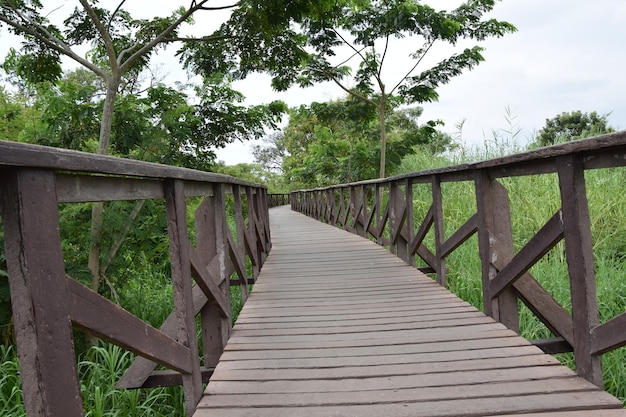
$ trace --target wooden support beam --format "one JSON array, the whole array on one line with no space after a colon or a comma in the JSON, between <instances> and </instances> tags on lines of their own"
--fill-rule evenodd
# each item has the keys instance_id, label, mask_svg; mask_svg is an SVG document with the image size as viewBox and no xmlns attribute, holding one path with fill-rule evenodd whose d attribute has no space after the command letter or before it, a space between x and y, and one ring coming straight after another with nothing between
<instances>
[{"instance_id":1,"label":"wooden support beam","mask_svg":"<svg viewBox=\"0 0 626 417\"><path fill-rule=\"evenodd\" d=\"M224 318L229 318L230 312L230 307L227 300L224 296L222 291L219 286L218 282L219 278L214 277L210 271L216 269L211 267L211 262L209 265L205 265L196 249L190 248L190 261L194 278L197 285L204 293L208 300L212 302L217 308L220 315ZM212 262L218 261L216 255ZM200 311L194 311L196 316Z\"/></svg>"},{"instance_id":2,"label":"wooden support beam","mask_svg":"<svg viewBox=\"0 0 626 417\"><path fill-rule=\"evenodd\" d=\"M137 357L116 384L116 388L134 389L142 387L145 382L156 368L157 364L152 361L142 357ZM193 299L193 303L194 315L198 315L207 304L208 300L206 296L199 286L192 287ZM159 329L164 334L170 337L176 337L178 326L176 312L172 312L164 322ZM215 309L211 304L208 308Z\"/></svg>"},{"instance_id":3,"label":"wooden support beam","mask_svg":"<svg viewBox=\"0 0 626 417\"><path fill-rule=\"evenodd\" d=\"M591 332L592 340L591 351L593 355L597 355L602 354L623 346L626 346L626 313L622 313L622 314L592 329Z\"/></svg>"},{"instance_id":4,"label":"wooden support beam","mask_svg":"<svg viewBox=\"0 0 626 417\"><path fill-rule=\"evenodd\" d=\"M513 285L520 298L531 311L556 335L561 337L570 344L574 344L573 323L572 318L568 311L564 308L553 298L551 294L547 291L527 272L520 277Z\"/></svg>"},{"instance_id":5,"label":"wooden support beam","mask_svg":"<svg viewBox=\"0 0 626 417\"><path fill-rule=\"evenodd\" d=\"M177 341L189 347L189 358L191 362L192 371L190 375L183 375L183 386L185 394L185 403L188 416L192 415L202 395L202 385L196 332L195 317L193 309L192 285L189 240L187 233L186 214L186 205L184 193L184 183L180 180L166 180L164 184L167 211L169 242L174 300L174 304L178 319Z\"/></svg>"},{"instance_id":6,"label":"wooden support beam","mask_svg":"<svg viewBox=\"0 0 626 417\"><path fill-rule=\"evenodd\" d=\"M513 258L513 259L505 265L490 282L490 292L492 297L497 297L526 272L563 238L563 227L562 212L560 209L527 243Z\"/></svg>"},{"instance_id":7,"label":"wooden support beam","mask_svg":"<svg viewBox=\"0 0 626 417\"><path fill-rule=\"evenodd\" d=\"M437 281L441 286L446 287L447 278L446 277L446 268L445 255L443 254L442 247L445 241L444 228L444 217L441 184L441 180L439 176L436 175L432 177L432 205L435 240L435 263L434 268L437 272Z\"/></svg>"},{"instance_id":8,"label":"wooden support beam","mask_svg":"<svg viewBox=\"0 0 626 417\"><path fill-rule=\"evenodd\" d=\"M478 231L478 214L476 213L471 217L455 232L441 245L441 253L443 257L447 257L456 249L466 241L474 234Z\"/></svg>"},{"instance_id":9,"label":"wooden support beam","mask_svg":"<svg viewBox=\"0 0 626 417\"><path fill-rule=\"evenodd\" d=\"M233 263L229 262L226 235L227 226L225 215L225 199L224 190L221 185L215 184L213 197L205 199L196 210L195 217L197 250L199 255L205 259L215 259L207 266L210 275L214 277L228 309L228 317L224 317L211 305L206 305L201 312L202 334L204 363L204 367L212 367L216 365L230 334L231 328L230 291L230 276L234 269ZM261 231L257 231L260 236Z\"/></svg>"},{"instance_id":10,"label":"wooden support beam","mask_svg":"<svg viewBox=\"0 0 626 417\"><path fill-rule=\"evenodd\" d=\"M433 210L433 206L431 205L422 222L419 228L410 244L409 250L411 254L415 254L422 243L433 224L434 220Z\"/></svg>"},{"instance_id":11,"label":"wooden support beam","mask_svg":"<svg viewBox=\"0 0 626 417\"><path fill-rule=\"evenodd\" d=\"M572 346L562 338L558 337L556 338L544 339L540 339L531 341L532 344L538 347L545 353L554 355L555 354L572 352L573 350Z\"/></svg>"},{"instance_id":12,"label":"wooden support beam","mask_svg":"<svg viewBox=\"0 0 626 417\"><path fill-rule=\"evenodd\" d=\"M570 154L559 158L557 163L562 205L566 254L570 279L570 286L572 302L572 315L574 323L574 352L576 363L576 371L581 376L599 387L603 386L601 363L601 356L592 354L592 341L591 330L599 324L595 277L595 268L592 238L582 159L577 155Z\"/></svg>"},{"instance_id":13,"label":"wooden support beam","mask_svg":"<svg viewBox=\"0 0 626 417\"><path fill-rule=\"evenodd\" d=\"M83 411L71 331L69 307L64 301L68 297L60 235L54 173L50 170L32 169L3 170L0 182L0 200L5 238L5 245L15 332L25 408L29 416L62 416L75 417L83 415Z\"/></svg>"},{"instance_id":14,"label":"wooden support beam","mask_svg":"<svg viewBox=\"0 0 626 417\"><path fill-rule=\"evenodd\" d=\"M513 289L505 290L496 298L490 291L490 283L497 273L496 262L508 263L513 257L514 252L511 227L510 212L507 189L496 181L491 179L487 170L476 171L475 185L479 220L479 251L481 259L483 287L483 301L485 313L502 323L512 330L519 332L519 321L517 301L517 294Z\"/></svg>"},{"instance_id":15,"label":"wooden support beam","mask_svg":"<svg viewBox=\"0 0 626 417\"><path fill-rule=\"evenodd\" d=\"M193 371L189 349L167 335L141 320L114 303L69 277L66 277L70 313L70 317L74 325L99 337L145 358L175 370L189 374Z\"/></svg>"},{"instance_id":16,"label":"wooden support beam","mask_svg":"<svg viewBox=\"0 0 626 417\"><path fill-rule=\"evenodd\" d=\"M182 385L182 378L180 373L174 371L164 370L154 371L146 380L142 386L137 388L154 388L176 386ZM203 383L208 383L213 373L215 368L205 368L203 366L200 370Z\"/></svg>"}]
</instances>

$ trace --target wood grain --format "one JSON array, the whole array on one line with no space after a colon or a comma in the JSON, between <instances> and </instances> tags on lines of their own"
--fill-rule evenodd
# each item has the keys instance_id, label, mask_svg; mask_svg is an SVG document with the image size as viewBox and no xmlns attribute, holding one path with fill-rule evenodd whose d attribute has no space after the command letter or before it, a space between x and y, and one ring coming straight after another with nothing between
<instances>
[{"instance_id":1,"label":"wood grain","mask_svg":"<svg viewBox=\"0 0 626 417\"><path fill-rule=\"evenodd\" d=\"M241 314L194 416L365 416L476 416L521 413L541 413L565 410L603 410L621 407L621 402L584 380L533 345L441 287L435 282L374 243L292 212L286 206L271 210L273 249ZM591 417L597 411L586 411Z\"/></svg>"}]
</instances>

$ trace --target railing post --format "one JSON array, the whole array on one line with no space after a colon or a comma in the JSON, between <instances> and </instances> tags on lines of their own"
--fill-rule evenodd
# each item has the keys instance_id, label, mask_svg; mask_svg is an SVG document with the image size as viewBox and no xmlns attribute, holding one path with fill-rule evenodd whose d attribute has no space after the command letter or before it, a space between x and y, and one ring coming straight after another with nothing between
<instances>
[{"instance_id":1,"label":"railing post","mask_svg":"<svg viewBox=\"0 0 626 417\"><path fill-rule=\"evenodd\" d=\"M446 263L441 250L442 246L445 241L444 230L444 221L442 197L441 180L437 174L432 177L432 201L433 207L434 227L435 243L436 249L435 253L436 259L436 264L434 269L437 271L437 282L445 288L447 280L446 273Z\"/></svg>"},{"instance_id":2,"label":"railing post","mask_svg":"<svg viewBox=\"0 0 626 417\"><path fill-rule=\"evenodd\" d=\"M247 271L245 267L246 252L245 247L245 227L243 213L243 209L240 186L238 185L232 185L232 191L234 203L234 210L236 229L236 256L243 265L244 267L242 272L243 276L239 278L242 304L245 304L248 296L248 280Z\"/></svg>"},{"instance_id":3,"label":"railing post","mask_svg":"<svg viewBox=\"0 0 626 417\"><path fill-rule=\"evenodd\" d=\"M376 239L376 243L381 246L384 245L384 241L383 236L384 231L382 229L381 225L383 217L382 200L382 188L379 183L375 183L374 197L375 201L374 204L376 212L375 215L375 227L377 231L381 231L377 234Z\"/></svg>"},{"instance_id":4,"label":"railing post","mask_svg":"<svg viewBox=\"0 0 626 417\"><path fill-rule=\"evenodd\" d=\"M229 279L232 269L229 265L225 234L226 223L224 209L224 192L222 184L214 184L213 189L213 198L206 198L197 209L195 218L196 226L196 240L197 250L201 256L209 260L208 267L210 274L215 280L227 301L227 305L230 306L230 284ZM216 365L230 334L231 324L230 310L227 318L222 317L211 303L207 303L201 311L202 334L203 346L204 365L208 367Z\"/></svg>"},{"instance_id":5,"label":"railing post","mask_svg":"<svg viewBox=\"0 0 626 417\"><path fill-rule=\"evenodd\" d=\"M399 183L393 181L390 185L389 206L390 244L391 252L395 254L400 258L408 262L409 258L408 242L407 241L406 236L403 236L407 211L406 196L404 196Z\"/></svg>"},{"instance_id":6,"label":"railing post","mask_svg":"<svg viewBox=\"0 0 626 417\"><path fill-rule=\"evenodd\" d=\"M574 351L577 373L581 376L599 387L603 387L603 381L600 355L591 355L592 341L591 330L599 323L594 259L591 229L583 165L580 157L571 154L558 158L558 174L562 205L565 245L570 282L572 305L572 315L574 326Z\"/></svg>"},{"instance_id":7,"label":"railing post","mask_svg":"<svg viewBox=\"0 0 626 417\"><path fill-rule=\"evenodd\" d=\"M483 301L485 313L502 323L512 330L519 332L519 320L517 302L517 296L514 289L508 289L496 298L492 298L490 290L490 282L498 272L495 265L509 262L513 258L514 252L512 237L509 202L507 189L496 181L491 179L487 171L481 170L476 173L475 183L479 223L478 239L482 270Z\"/></svg>"},{"instance_id":8,"label":"railing post","mask_svg":"<svg viewBox=\"0 0 626 417\"><path fill-rule=\"evenodd\" d=\"M0 201L4 226L6 254L13 313L25 407L29 416L82 416L83 414L67 300L68 296L65 280L65 272L61 244L55 182L55 174L51 171L33 169L3 170L2 176Z\"/></svg>"},{"instance_id":9,"label":"railing post","mask_svg":"<svg viewBox=\"0 0 626 417\"><path fill-rule=\"evenodd\" d=\"M361 228L362 236L366 238L368 234L367 227L368 212L367 195L366 185L360 185L361 195L361 206L362 204L361 213Z\"/></svg>"},{"instance_id":10,"label":"railing post","mask_svg":"<svg viewBox=\"0 0 626 417\"><path fill-rule=\"evenodd\" d=\"M195 319L193 304L190 253L190 244L187 231L186 218L186 205L184 193L184 183L180 180L166 180L164 185L167 210L168 225L174 304L178 319L178 327L177 338L178 342L188 347L190 351L190 356L193 370L190 375L182 375L183 385L185 396L185 403L188 417L194 413L202 394L202 379L198 354L198 350Z\"/></svg>"}]
</instances>

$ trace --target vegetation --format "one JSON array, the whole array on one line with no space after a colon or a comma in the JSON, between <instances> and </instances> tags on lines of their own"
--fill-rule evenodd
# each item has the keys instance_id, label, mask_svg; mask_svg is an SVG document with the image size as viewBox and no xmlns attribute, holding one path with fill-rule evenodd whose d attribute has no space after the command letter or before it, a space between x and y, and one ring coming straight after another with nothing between
<instances>
[{"instance_id":1,"label":"vegetation","mask_svg":"<svg viewBox=\"0 0 626 417\"><path fill-rule=\"evenodd\" d=\"M614 130L608 126L607 115L600 115L596 112L586 113L579 111L564 112L550 119L546 119L545 125L539 132L537 139L538 144L542 146L552 145L556 143L568 141L612 132Z\"/></svg>"},{"instance_id":2,"label":"vegetation","mask_svg":"<svg viewBox=\"0 0 626 417\"><path fill-rule=\"evenodd\" d=\"M379 138L380 122L374 109L368 104L349 96L345 99L302 106L290 110L288 126L268 137L263 145L257 145L254 151L256 162L261 165L269 172L279 172L285 189L307 188L376 178L381 149ZM396 109L389 114L387 122L388 142L388 167L394 170L400 165L402 158L421 149L434 155L453 149L456 145L451 137L438 131L439 122L430 121L420 125L418 120L422 113L422 108Z\"/></svg>"},{"instance_id":3,"label":"vegetation","mask_svg":"<svg viewBox=\"0 0 626 417\"><path fill-rule=\"evenodd\" d=\"M239 105L244 96L230 88L230 78L219 72L204 73L203 84L192 89L199 102L196 106L189 102L184 85L172 88L151 82L146 92L140 76L149 66L151 57L161 48L171 43L212 42L217 40L210 36L191 38L179 36L180 27L193 22L193 16L203 12L236 8L240 3L214 8L208 0L191 1L188 7L180 7L166 17L157 16L151 19L135 19L124 8L124 0L113 10L108 10L93 2L81 0L80 5L70 12L59 26L50 20L50 11L38 0L0 2L0 26L23 38L21 51L12 48L2 65L10 79L24 91L33 91L45 101L41 113L43 122L33 118L37 133L44 127L46 135L35 135L35 142L95 152L105 155L109 153L204 169L214 161L213 149L237 139L246 139L259 135L266 124L271 126L285 107L280 103L248 108ZM97 291L104 276L102 255L108 250L102 247L104 216L104 204L92 204L89 258L88 263L91 276L91 288ZM62 56L79 64L83 69L70 74L64 74L61 65ZM89 51L85 56L77 51L85 47ZM251 31L264 29L256 26L245 29ZM62 12L57 8L52 15L57 15ZM260 14L268 9L261 7Z\"/></svg>"},{"instance_id":4,"label":"vegetation","mask_svg":"<svg viewBox=\"0 0 626 417\"><path fill-rule=\"evenodd\" d=\"M420 2L401 0L383 1L382 0L323 2L320 6L326 12L300 13L292 20L283 20L285 27L275 39L268 40L266 34L260 39L231 41L247 27L259 25L259 18L251 14L236 12L233 17L214 34L215 38L224 37L222 42L192 45L187 56L196 67L216 71L215 62L219 62L220 71L229 71L234 74L245 74L250 71L265 70L273 76L273 86L281 91L294 84L307 87L319 82L332 81L352 98L369 106L378 119L379 153L379 176L384 178L386 171L387 131L386 125L387 119L399 105L430 102L437 99L437 88L484 60L481 47L459 48L454 54L431 66L424 64L425 56L437 45L457 46L460 40L482 41L490 37L499 37L516 30L511 23L484 18L495 6L496 0L467 1L452 11L438 11ZM406 51L403 68L396 74L386 68L391 65L394 47ZM252 50L260 43L272 44L269 58L257 57ZM348 64L353 62L358 68L354 73ZM262 48L264 54L268 48Z\"/></svg>"}]
</instances>

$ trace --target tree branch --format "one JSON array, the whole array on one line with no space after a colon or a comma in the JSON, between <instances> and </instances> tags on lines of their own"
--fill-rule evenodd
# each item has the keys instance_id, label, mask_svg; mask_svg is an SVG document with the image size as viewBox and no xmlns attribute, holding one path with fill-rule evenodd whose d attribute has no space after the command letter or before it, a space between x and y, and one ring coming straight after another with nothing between
<instances>
[{"instance_id":1,"label":"tree branch","mask_svg":"<svg viewBox=\"0 0 626 417\"><path fill-rule=\"evenodd\" d=\"M203 42L211 42L221 40L232 39L236 38L233 36L221 35L219 36L208 36L199 38L189 37L184 37L170 38L163 40L164 43L179 42L186 42L190 41Z\"/></svg>"},{"instance_id":2,"label":"tree branch","mask_svg":"<svg viewBox=\"0 0 626 417\"><path fill-rule=\"evenodd\" d=\"M113 42L107 29L99 19L93 8L89 4L86 0L79 0L79 1L95 25L99 32L101 36L104 43L105 49L107 53L113 74L117 73L119 69L117 62L116 52L113 46Z\"/></svg>"},{"instance_id":3,"label":"tree branch","mask_svg":"<svg viewBox=\"0 0 626 417\"><path fill-rule=\"evenodd\" d=\"M121 9L121 8L126 1L127 0L122 0L118 5L114 12L112 13L107 26L106 30L110 33L110 28L115 16Z\"/></svg>"},{"instance_id":4,"label":"tree branch","mask_svg":"<svg viewBox=\"0 0 626 417\"><path fill-rule=\"evenodd\" d=\"M379 67L378 72L378 78L381 78L383 64L387 54L389 45L389 36L388 34L385 38L385 45L382 57L381 58Z\"/></svg>"},{"instance_id":5,"label":"tree branch","mask_svg":"<svg viewBox=\"0 0 626 417\"><path fill-rule=\"evenodd\" d=\"M436 40L432 39L422 54L413 67L409 70L405 76L401 78L399 82L396 85L389 93L391 95L402 83L406 78L408 78L411 73L416 69L433 45L435 41Z\"/></svg>"},{"instance_id":6,"label":"tree branch","mask_svg":"<svg viewBox=\"0 0 626 417\"><path fill-rule=\"evenodd\" d=\"M359 53L362 52L367 47L363 47L362 49L358 51L353 54L347 59L340 63L334 66L334 68L337 68L345 64L351 60L354 57L361 54Z\"/></svg>"},{"instance_id":7,"label":"tree branch","mask_svg":"<svg viewBox=\"0 0 626 417\"><path fill-rule=\"evenodd\" d=\"M365 48L366 50L366 46L364 46L361 50L357 50L352 43L348 42L336 29L332 28L333 32L342 40L342 42L352 49L355 53L355 55L359 55L364 62L367 62L365 58L361 53Z\"/></svg>"},{"instance_id":8,"label":"tree branch","mask_svg":"<svg viewBox=\"0 0 626 417\"><path fill-rule=\"evenodd\" d=\"M331 79L334 82L343 90L350 95L351 95L363 101L372 105L378 109L379 105L374 101L359 93L354 90L350 89L342 84L342 83L331 74L325 72Z\"/></svg>"},{"instance_id":9,"label":"tree branch","mask_svg":"<svg viewBox=\"0 0 626 417\"><path fill-rule=\"evenodd\" d=\"M64 42L36 23L31 21L27 16L22 15L19 11L13 9L26 25L20 23L13 20L10 20L3 16L0 16L0 21L3 22L17 30L28 34L34 37L50 48L74 60L92 71L101 77L106 78L107 74L100 68L78 55ZM41 31L36 30L36 28L40 29Z\"/></svg>"},{"instance_id":10,"label":"tree branch","mask_svg":"<svg viewBox=\"0 0 626 417\"><path fill-rule=\"evenodd\" d=\"M210 0L203 0L199 2L192 1L190 8L167 28L151 41L147 43L132 55L120 66L123 72L136 60L160 43L164 42L169 34L173 32L180 24L186 20L198 10L211 10L204 7L204 4ZM238 2L230 7L235 7L240 3Z\"/></svg>"}]
</instances>

